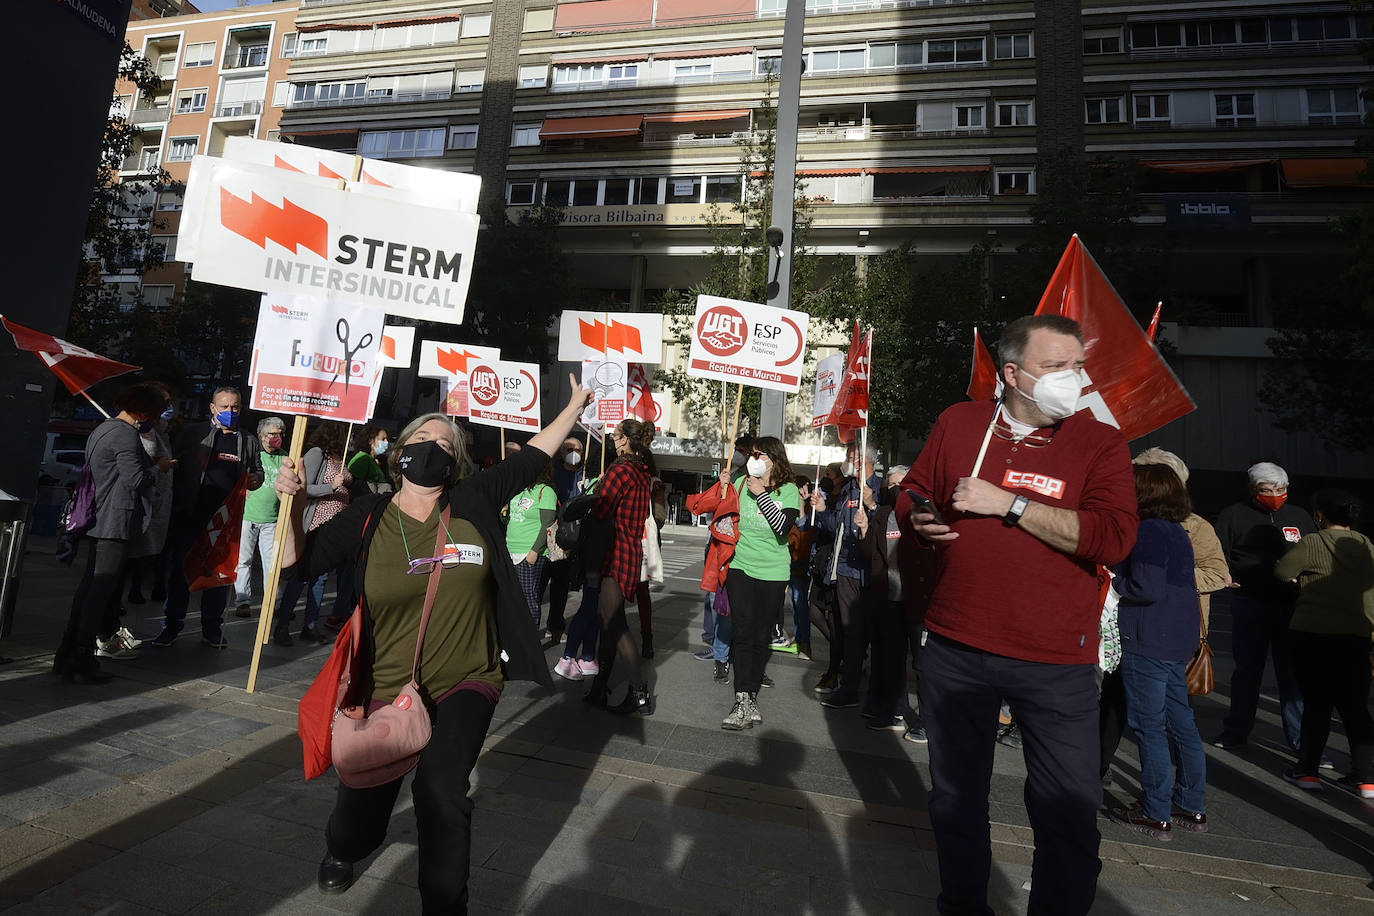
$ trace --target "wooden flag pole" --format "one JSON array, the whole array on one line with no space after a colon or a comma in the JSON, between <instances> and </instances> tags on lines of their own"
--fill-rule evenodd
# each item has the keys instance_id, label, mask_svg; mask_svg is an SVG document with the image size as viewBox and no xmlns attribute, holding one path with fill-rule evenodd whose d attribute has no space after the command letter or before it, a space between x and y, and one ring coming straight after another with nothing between
<instances>
[{"instance_id":1,"label":"wooden flag pole","mask_svg":"<svg viewBox=\"0 0 1374 916\"><path fill-rule=\"evenodd\" d=\"M733 444L738 437L738 432L742 403L742 398L744 385L742 383L737 386L737 395L734 409L731 433L727 440L725 466L725 479L729 480L729 459L732 454Z\"/></svg>"},{"instance_id":2,"label":"wooden flag pole","mask_svg":"<svg viewBox=\"0 0 1374 916\"><path fill-rule=\"evenodd\" d=\"M821 477L822 456L824 424L818 428L818 440L815 476L813 482L813 493L819 489L819 481ZM816 511L815 506L813 502L811 509L810 518L810 523L814 526Z\"/></svg>"},{"instance_id":3,"label":"wooden flag pole","mask_svg":"<svg viewBox=\"0 0 1374 916\"><path fill-rule=\"evenodd\" d=\"M355 424L349 421L347 429L346 438L343 449L344 466L346 467L347 463L348 453Z\"/></svg>"}]
</instances>

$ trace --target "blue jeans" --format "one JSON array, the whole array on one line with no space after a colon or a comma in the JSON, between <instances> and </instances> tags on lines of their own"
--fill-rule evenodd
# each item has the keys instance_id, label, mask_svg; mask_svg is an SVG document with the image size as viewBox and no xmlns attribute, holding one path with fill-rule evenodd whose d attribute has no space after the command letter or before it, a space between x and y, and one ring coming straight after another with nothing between
<instances>
[{"instance_id":1,"label":"blue jeans","mask_svg":"<svg viewBox=\"0 0 1374 916\"><path fill-rule=\"evenodd\" d=\"M274 551L275 521L268 523L256 523L245 520L242 524L238 563L236 571L235 600L238 605L252 604L252 589L251 574L255 555L260 557L265 579L274 559Z\"/></svg>"},{"instance_id":2,"label":"blue jeans","mask_svg":"<svg viewBox=\"0 0 1374 916\"><path fill-rule=\"evenodd\" d=\"M598 609L600 587L584 586L582 602L577 612L567 627L564 656L590 662L597 659L598 642L601 630L601 621Z\"/></svg>"},{"instance_id":3,"label":"blue jeans","mask_svg":"<svg viewBox=\"0 0 1374 916\"><path fill-rule=\"evenodd\" d=\"M1189 701L1185 673L1187 661L1168 662L1128 651L1122 654L1121 670L1127 708L1127 723L1135 734L1141 761L1142 806L1147 817L1159 821L1171 821L1171 802L1188 812L1205 813L1206 758Z\"/></svg>"},{"instance_id":4,"label":"blue jeans","mask_svg":"<svg viewBox=\"0 0 1374 916\"><path fill-rule=\"evenodd\" d=\"M733 636L733 620L731 616L715 616L715 630L712 648L714 661L724 663L730 661L730 649Z\"/></svg>"},{"instance_id":5,"label":"blue jeans","mask_svg":"<svg viewBox=\"0 0 1374 916\"><path fill-rule=\"evenodd\" d=\"M306 604L303 621L303 628L313 627L318 620L323 599L324 586L328 573L324 573L307 583L298 579L292 579L283 584L276 612L276 622L278 626L288 627L294 618L294 610L302 593L306 593Z\"/></svg>"},{"instance_id":6,"label":"blue jeans","mask_svg":"<svg viewBox=\"0 0 1374 916\"><path fill-rule=\"evenodd\" d=\"M809 646L811 640L809 599L810 579L809 574L804 567L800 571L794 570L788 583L788 591L794 614L794 637L796 642L804 646Z\"/></svg>"},{"instance_id":7,"label":"blue jeans","mask_svg":"<svg viewBox=\"0 0 1374 916\"><path fill-rule=\"evenodd\" d=\"M1266 659L1271 655L1279 691L1283 731L1288 744L1294 751L1300 747L1303 701L1290 660L1288 644L1288 628L1293 612L1292 605L1260 601L1241 595L1232 595L1230 599L1232 623L1232 650L1235 666L1232 676L1230 711L1222 723L1225 736L1243 741L1247 739L1254 724Z\"/></svg>"}]
</instances>

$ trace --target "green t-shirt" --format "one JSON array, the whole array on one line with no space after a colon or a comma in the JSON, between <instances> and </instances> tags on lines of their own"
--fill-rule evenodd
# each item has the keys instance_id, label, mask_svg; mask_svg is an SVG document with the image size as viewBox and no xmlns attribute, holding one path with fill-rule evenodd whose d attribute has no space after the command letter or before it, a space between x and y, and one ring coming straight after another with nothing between
<instances>
[{"instance_id":1,"label":"green t-shirt","mask_svg":"<svg viewBox=\"0 0 1374 916\"><path fill-rule=\"evenodd\" d=\"M273 523L277 521L279 502L274 485L285 453L271 454L264 449L261 453L261 461L264 473L263 483L255 490L248 491L244 508L244 521L259 524Z\"/></svg>"},{"instance_id":2,"label":"green t-shirt","mask_svg":"<svg viewBox=\"0 0 1374 916\"><path fill-rule=\"evenodd\" d=\"M748 490L746 477L741 477L735 482L740 504L739 538L730 567L759 580L786 582L790 577L790 553L786 534L776 535L758 508L757 500ZM800 512L800 492L794 483L788 482L771 493L774 500L781 509L794 509Z\"/></svg>"},{"instance_id":3,"label":"green t-shirt","mask_svg":"<svg viewBox=\"0 0 1374 916\"><path fill-rule=\"evenodd\" d=\"M536 484L515 496L509 503L509 518L506 530L506 546L514 561L518 562L533 548L543 527L541 510L557 511L557 498L553 487L547 484Z\"/></svg>"},{"instance_id":4,"label":"green t-shirt","mask_svg":"<svg viewBox=\"0 0 1374 916\"><path fill-rule=\"evenodd\" d=\"M388 479L375 458L369 453L365 451L359 451L348 461L347 468L350 474L357 480L373 483L389 483Z\"/></svg>"},{"instance_id":5,"label":"green t-shirt","mask_svg":"<svg viewBox=\"0 0 1374 916\"><path fill-rule=\"evenodd\" d=\"M491 574L492 554L475 527L463 518L451 517L448 523L445 553L457 553L465 559L455 567L443 569L423 647L420 670L422 694L434 700L462 681L479 680L500 689L503 685L495 613L495 585ZM365 583L375 643L373 700L389 703L410 680L417 637L429 576L407 573L409 559L433 557L440 511L436 508L423 523L402 513L393 501L383 514L368 549Z\"/></svg>"}]
</instances>

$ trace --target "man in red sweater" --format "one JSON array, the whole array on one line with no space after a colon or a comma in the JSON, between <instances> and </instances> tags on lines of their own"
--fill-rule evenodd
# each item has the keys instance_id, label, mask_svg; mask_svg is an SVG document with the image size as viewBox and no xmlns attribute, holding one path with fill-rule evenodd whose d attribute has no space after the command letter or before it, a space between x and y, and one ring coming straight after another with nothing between
<instances>
[{"instance_id":1,"label":"man in red sweater","mask_svg":"<svg viewBox=\"0 0 1374 916\"><path fill-rule=\"evenodd\" d=\"M930 635L922 660L921 705L929 740L932 787L928 798L941 875L940 913L990 914L986 894L991 865L988 806L999 706L1005 699L1022 731L1027 770L1026 803L1036 842L1029 913L1088 914L1100 867L1097 813L1101 804L1096 679L1099 615L1097 566L1118 563L1131 552L1138 524L1129 450L1120 432L1077 409L1085 353L1080 327L1068 318L1047 315L1022 318L1009 325L998 343L1005 393L1002 401L957 403L943 413L902 485L897 511L906 532L937 552L938 576L924 621ZM912 493L930 498L933 507L919 508Z\"/></svg>"}]
</instances>

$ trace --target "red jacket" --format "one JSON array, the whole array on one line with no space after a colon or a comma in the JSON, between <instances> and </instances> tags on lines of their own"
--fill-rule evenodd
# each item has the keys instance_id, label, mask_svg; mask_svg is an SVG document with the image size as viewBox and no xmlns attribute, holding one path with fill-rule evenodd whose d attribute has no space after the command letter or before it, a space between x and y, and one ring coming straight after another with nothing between
<instances>
[{"instance_id":1,"label":"red jacket","mask_svg":"<svg viewBox=\"0 0 1374 916\"><path fill-rule=\"evenodd\" d=\"M739 537L738 524L740 512L738 493L734 487L717 483L713 485L704 492L686 497L685 506L695 515L713 513L710 529L710 539L700 587L704 591L713 593L723 585ZM726 491L722 498L721 492L722 488Z\"/></svg>"}]
</instances>

